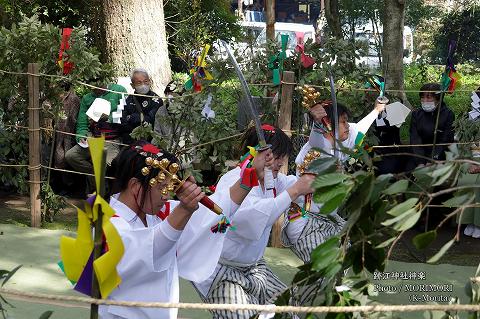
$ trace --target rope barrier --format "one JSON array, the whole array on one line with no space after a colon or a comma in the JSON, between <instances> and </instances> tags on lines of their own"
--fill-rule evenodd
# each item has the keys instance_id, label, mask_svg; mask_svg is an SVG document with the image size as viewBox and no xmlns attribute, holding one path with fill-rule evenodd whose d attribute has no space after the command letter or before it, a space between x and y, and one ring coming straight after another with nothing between
<instances>
[{"instance_id":1,"label":"rope barrier","mask_svg":"<svg viewBox=\"0 0 480 319\"><path fill-rule=\"evenodd\" d=\"M314 306L310 307L298 306L283 306L267 305L245 304L217 304L156 302L143 302L121 301L98 299L83 297L38 293L24 292L11 289L1 288L0 293L28 298L47 300L75 302L102 305L112 305L128 307L163 308L195 309L202 310L227 310L231 311L246 310L251 310L259 312L280 313L286 313L290 312L299 313L334 313L357 312L387 312L439 311L480 311L480 305L469 305L463 304L441 305L437 304L427 305L385 305L355 306Z\"/></svg>"},{"instance_id":2,"label":"rope barrier","mask_svg":"<svg viewBox=\"0 0 480 319\"><path fill-rule=\"evenodd\" d=\"M87 173L75 171L50 167L43 165L41 165L42 167L43 168L51 170L65 172L72 173L80 175L92 176L92 177L96 176L93 174ZM106 180L107 179L115 180L115 177L105 176Z\"/></svg>"},{"instance_id":3,"label":"rope barrier","mask_svg":"<svg viewBox=\"0 0 480 319\"><path fill-rule=\"evenodd\" d=\"M420 147L433 147L434 143L429 143L425 144L402 144L380 145L375 145L371 146L372 149L393 148ZM236 137L240 136L244 133L240 133L225 137L215 140L195 145L188 148L182 149L178 152L184 153L196 148L207 145L230 139ZM461 142L441 143L436 143L435 146L465 145L476 144L480 144L480 140L476 141ZM62 134L73 136L78 136L82 138L88 138L89 136L78 135L74 133L67 132L45 127L40 127L39 130L52 131ZM303 136L307 137L309 136L294 130L283 130L284 132ZM121 146L128 146L130 145L110 140L105 140L105 143L108 143ZM20 128L29 130L29 128L25 126L13 125L4 124L5 127Z\"/></svg>"},{"instance_id":4,"label":"rope barrier","mask_svg":"<svg viewBox=\"0 0 480 319\"><path fill-rule=\"evenodd\" d=\"M74 80L74 82L92 89L102 90L106 92L117 93L117 94L137 96L141 97L154 98L158 98L166 100L167 99L178 99L186 97L193 96L200 94L201 92L190 93L188 94L184 94L177 96L166 97L154 96L147 95L135 93L129 93L112 90L92 85L78 80ZM26 75L38 77L48 77L62 79L68 81L72 81L69 77L58 75L53 75L49 74L41 73L36 74L28 72L17 72L2 70L0 68L0 73L10 74L15 75Z\"/></svg>"},{"instance_id":5,"label":"rope barrier","mask_svg":"<svg viewBox=\"0 0 480 319\"><path fill-rule=\"evenodd\" d=\"M204 143L198 144L193 146L189 148L184 149L179 151L180 154L185 153L187 153L192 150L199 147L207 145L216 143L222 141L228 140L233 138L236 137L243 135L245 133L241 133L237 134L222 138Z\"/></svg>"},{"instance_id":6,"label":"rope barrier","mask_svg":"<svg viewBox=\"0 0 480 319\"><path fill-rule=\"evenodd\" d=\"M96 86L77 80L74 81L74 82L87 87L113 93L143 97L152 98L171 99L175 99L197 95L202 92L199 92L184 94L178 96L168 97L153 96L135 93L128 94L128 93L112 90ZM0 68L0 73L3 73L15 75L27 75L39 77L47 77L63 79L68 81L72 80L68 77L59 75L55 75L42 73L35 74L27 72L18 72L2 70ZM340 86L335 88L338 91L346 90L355 91L373 92L377 92L376 90L369 88L345 88ZM433 91L407 90L403 90L389 89L384 92L393 92L416 93L425 92L435 93L438 91ZM264 83L250 83L247 85L256 86L273 86L274 84L270 82ZM315 85L306 83L302 85L307 85L316 88L330 89L330 86ZM475 89L456 89L455 92L469 92L475 91ZM291 82L281 81L281 84L290 85L298 85L299 83L295 82Z\"/></svg>"},{"instance_id":7,"label":"rope barrier","mask_svg":"<svg viewBox=\"0 0 480 319\"><path fill-rule=\"evenodd\" d=\"M25 126L15 125L4 124L3 126L6 127L25 129L34 131L41 130L48 131L52 131L63 134L73 136L77 136L81 138L87 138L91 136L86 136L68 132L58 130L51 128L45 127L41 127L38 129L29 129L31 128ZM105 140L105 143L122 146L128 146L130 145L118 142L117 142L113 140Z\"/></svg>"},{"instance_id":8,"label":"rope barrier","mask_svg":"<svg viewBox=\"0 0 480 319\"><path fill-rule=\"evenodd\" d=\"M6 164L0 163L0 167L27 167L30 165L26 164Z\"/></svg>"},{"instance_id":9,"label":"rope barrier","mask_svg":"<svg viewBox=\"0 0 480 319\"><path fill-rule=\"evenodd\" d=\"M374 89L370 88L358 88L350 87L346 88L341 86L335 87L335 91L344 91L348 90L351 91L374 92L379 92ZM421 92L426 93L436 93L439 91L423 90L406 90L388 89L384 92L390 92L419 93ZM249 83L249 85L254 86L277 86L271 82L266 82L264 83ZM327 89L330 90L330 86L325 86L305 83L303 85L309 86L315 88ZM291 82L281 81L281 85L292 85L296 86L301 83L295 82ZM466 92L470 93L476 89L455 89L455 92Z\"/></svg>"}]
</instances>

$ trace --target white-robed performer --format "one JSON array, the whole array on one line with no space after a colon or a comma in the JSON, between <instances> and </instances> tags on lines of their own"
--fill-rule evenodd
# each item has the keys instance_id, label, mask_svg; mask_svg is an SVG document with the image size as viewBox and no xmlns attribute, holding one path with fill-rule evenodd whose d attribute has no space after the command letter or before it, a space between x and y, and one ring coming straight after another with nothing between
<instances>
[{"instance_id":1,"label":"white-robed performer","mask_svg":"<svg viewBox=\"0 0 480 319\"><path fill-rule=\"evenodd\" d=\"M309 211L302 214L301 209L304 205L305 197L301 197L287 212L281 235L283 245L290 248L304 263L309 262L312 250L333 236L340 233L345 223L344 219L338 215L336 210L327 216L319 214L321 205L312 202ZM332 130L330 129L333 118L333 109L331 101L320 102L315 98L319 95L305 94L304 99L304 105L310 107L309 111L313 118L314 124L308 141L302 148L297 156L295 161L298 167L304 164L305 158L315 148L320 149L329 154L334 155L333 145L334 141ZM348 123L349 110L338 102L337 111L339 120L338 137L343 147L353 150L356 146L361 144L363 137L378 116L384 109L386 105L377 103L370 113L357 123ZM348 160L348 155L340 151L339 158L341 162Z\"/></svg>"},{"instance_id":2,"label":"white-robed performer","mask_svg":"<svg viewBox=\"0 0 480 319\"><path fill-rule=\"evenodd\" d=\"M312 191L310 186L314 176L306 175L298 179L296 176L287 176L278 172L284 161L292 151L293 147L289 137L278 128L268 125L263 125L266 142L271 145L274 160L267 164L273 171L275 189L266 191L263 187L263 169L257 169L258 175L258 183L252 178L244 178L243 187L252 188L232 218L236 229L228 232L219 263L213 275L203 282L193 282L205 302L214 303L247 304L270 304L285 290L286 286L271 270L264 261L263 257L272 226L278 218L290 205L293 200ZM238 318L245 319L255 315L255 311L213 311L213 318ZM226 174L240 175L245 176L248 169L247 165L255 153L251 152L242 157L240 165ZM258 145L258 139L253 126L245 133L242 150ZM253 164L263 168L265 164L265 158L257 154L253 159Z\"/></svg>"},{"instance_id":3,"label":"white-robed performer","mask_svg":"<svg viewBox=\"0 0 480 319\"><path fill-rule=\"evenodd\" d=\"M179 302L179 276L192 281L201 281L207 279L214 271L223 246L226 229L212 233L211 228L220 221L220 216L198 203L204 196L200 188L189 178L176 193L179 201L168 200L169 193L173 190L172 181L178 177L163 173L160 166L175 174L178 168L177 160L174 156L145 142L139 142L124 150L117 159L116 181L120 192L111 197L110 204L116 214L111 220L121 237L125 250L124 254L116 269L123 281L110 295L108 299L122 301L165 302ZM240 177L231 175L219 182L219 191L209 197L222 208L227 217L243 199L249 191L240 188ZM110 306L101 306L99 311L101 318L168 318L173 319L177 317L177 309L149 308Z\"/></svg>"}]
</instances>

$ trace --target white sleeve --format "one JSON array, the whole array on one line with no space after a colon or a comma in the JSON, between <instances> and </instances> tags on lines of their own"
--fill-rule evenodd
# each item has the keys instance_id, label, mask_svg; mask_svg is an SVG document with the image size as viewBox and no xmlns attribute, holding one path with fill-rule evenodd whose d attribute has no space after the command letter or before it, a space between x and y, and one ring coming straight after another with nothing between
<instances>
[{"instance_id":1,"label":"white sleeve","mask_svg":"<svg viewBox=\"0 0 480 319\"><path fill-rule=\"evenodd\" d=\"M124 254L121 260L117 266L117 269L121 277L137 277L146 272L159 272L167 270L175 260L175 253L176 241L175 237L180 235L170 231L166 222L163 222L152 227L139 229L131 229L129 225L124 221L120 221L120 218L112 218L111 220L117 229L120 235L125 248ZM142 269L141 273L138 269Z\"/></svg>"},{"instance_id":2,"label":"white sleeve","mask_svg":"<svg viewBox=\"0 0 480 319\"><path fill-rule=\"evenodd\" d=\"M181 235L177 247L177 257L179 276L190 281L199 282L206 280L214 271L221 254L226 233L212 233L211 228L220 221L221 217L208 209L201 204L199 208L191 217ZM226 209L230 210L229 197L225 200L221 202L219 196L209 196L225 211Z\"/></svg>"},{"instance_id":3,"label":"white sleeve","mask_svg":"<svg viewBox=\"0 0 480 319\"><path fill-rule=\"evenodd\" d=\"M355 124L354 125L357 132L357 133L360 132L364 134L367 132L377 117L378 117L379 113L378 111L374 109L367 115L357 123Z\"/></svg>"},{"instance_id":4,"label":"white sleeve","mask_svg":"<svg viewBox=\"0 0 480 319\"><path fill-rule=\"evenodd\" d=\"M168 221L168 217L166 220L157 225L153 227L154 233L153 256L155 261L160 260L176 243L180 237L182 231L177 230L172 227Z\"/></svg>"},{"instance_id":5,"label":"white sleeve","mask_svg":"<svg viewBox=\"0 0 480 319\"><path fill-rule=\"evenodd\" d=\"M223 214L230 218L235 212L238 208L240 206L231 200L230 193L230 189L240 178L240 168L236 168L229 171L221 177L216 186L216 192L209 197L215 202L222 203L221 207L223 211Z\"/></svg>"},{"instance_id":6,"label":"white sleeve","mask_svg":"<svg viewBox=\"0 0 480 319\"><path fill-rule=\"evenodd\" d=\"M260 197L263 192L259 189L252 189L238 209L233 218L233 222L236 228L235 234L241 237L251 240L256 240L260 239L265 229L272 226L278 218L281 215L288 209L292 200L286 189L296 182L297 178L294 176L287 176L283 175L281 182L277 189L280 193L275 198L271 197L266 198Z\"/></svg>"},{"instance_id":7,"label":"white sleeve","mask_svg":"<svg viewBox=\"0 0 480 319\"><path fill-rule=\"evenodd\" d=\"M202 205L200 205L199 209L193 214L186 226L178 243L177 257L179 273L180 276L190 281L199 282L206 280L214 272L221 254L226 233L212 233L211 228L217 224L222 217L214 213ZM238 181L240 172L239 167L226 173L218 182L216 188L216 192L209 197L218 205L222 208L223 214L229 218L233 215L239 206L232 201L230 197L230 187Z\"/></svg>"}]
</instances>

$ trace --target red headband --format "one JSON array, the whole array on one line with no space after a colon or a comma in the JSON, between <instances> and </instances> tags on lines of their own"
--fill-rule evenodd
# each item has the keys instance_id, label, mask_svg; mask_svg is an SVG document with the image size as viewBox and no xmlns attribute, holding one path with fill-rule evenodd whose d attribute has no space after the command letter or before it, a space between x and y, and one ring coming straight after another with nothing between
<instances>
[{"instance_id":1,"label":"red headband","mask_svg":"<svg viewBox=\"0 0 480 319\"><path fill-rule=\"evenodd\" d=\"M132 146L131 148L135 150L140 154L144 156L154 156L156 155L160 156L164 155L162 154L160 149L154 145L149 143L142 146Z\"/></svg>"},{"instance_id":2,"label":"red headband","mask_svg":"<svg viewBox=\"0 0 480 319\"><path fill-rule=\"evenodd\" d=\"M261 127L263 130L269 133L270 133L274 134L275 132L275 127L271 125L267 124L263 124Z\"/></svg>"}]
</instances>

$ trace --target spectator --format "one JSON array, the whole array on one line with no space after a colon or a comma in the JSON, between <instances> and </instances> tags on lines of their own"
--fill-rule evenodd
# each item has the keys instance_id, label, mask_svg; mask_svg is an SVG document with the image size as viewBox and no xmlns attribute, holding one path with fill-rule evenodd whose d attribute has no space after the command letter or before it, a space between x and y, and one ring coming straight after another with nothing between
<instances>
[{"instance_id":1,"label":"spectator","mask_svg":"<svg viewBox=\"0 0 480 319\"><path fill-rule=\"evenodd\" d=\"M168 115L166 107L164 106L161 98L156 93L151 90L152 81L147 71L141 68L137 68L133 70L131 77L131 86L135 89L134 94L139 94L144 96L129 95L126 100L126 104L122 114L121 123L123 124L122 131L122 139L124 143L131 144L134 140L129 136L133 129L141 125L145 125L150 124L154 129L155 125L155 121L157 112L163 116ZM163 136L168 136L170 131L170 126L163 123L158 123L156 131ZM166 119L162 119L160 122L164 121Z\"/></svg>"},{"instance_id":2,"label":"spectator","mask_svg":"<svg viewBox=\"0 0 480 319\"><path fill-rule=\"evenodd\" d=\"M86 138L88 136L93 136L98 137L105 134L105 138L113 143L106 143L105 146L107 150L106 162L108 166L118 154L120 150L118 143L120 134L120 125L113 123L112 112L115 112L119 103L122 98L122 94L111 92L111 91L128 93L124 87L117 84L106 84L106 79L98 78L91 81L97 85L91 92L87 94L81 99L76 126L76 137L77 145L73 146L65 155L66 161L74 170L85 173L93 173L93 168ZM103 99L110 102L110 115L103 114L97 122L89 119L86 113L96 99ZM92 194L95 189L95 181L93 176L87 177L86 196Z\"/></svg>"},{"instance_id":3,"label":"spectator","mask_svg":"<svg viewBox=\"0 0 480 319\"><path fill-rule=\"evenodd\" d=\"M394 125L391 126L389 122L386 118L386 112L384 109L378 116L378 117L374 123L374 134L378 140L378 145L384 146L391 145L401 145L400 134L400 128ZM402 156L396 155L398 156L385 156L379 161L375 163L379 174L396 173L403 172L405 168L404 164L405 160ZM366 91L364 98L364 105L367 106L374 104L380 91L380 83L384 81L384 77L377 75L372 75L367 77L367 82L365 83L365 87L371 89L375 89L375 91ZM384 155L402 152L397 148L393 147L389 148L379 148L374 151L380 155Z\"/></svg>"},{"instance_id":4,"label":"spectator","mask_svg":"<svg viewBox=\"0 0 480 319\"><path fill-rule=\"evenodd\" d=\"M412 112L410 127L410 144L432 144L434 141L434 131L438 112L440 112L437 130L436 144L454 142L454 132L453 128L454 114L446 105L443 101L440 106L441 85L437 83L427 83L422 86L419 93L421 102L421 107ZM413 154L437 160L444 160L446 157L445 152L449 146L443 145L436 145L434 151L432 146L412 147ZM412 168L422 164L428 163L428 159L414 156L411 161Z\"/></svg>"},{"instance_id":5,"label":"spectator","mask_svg":"<svg viewBox=\"0 0 480 319\"><path fill-rule=\"evenodd\" d=\"M76 124L80 105L80 99L71 88L71 83L66 82L62 85L64 89L60 97L63 104L63 112L65 113L65 117L58 120L56 127L58 131L69 133L75 133ZM66 152L72 148L75 143L75 139L72 135L68 135L63 133L56 133L56 142L55 149L54 166L57 168L65 168L66 164L65 158Z\"/></svg>"}]
</instances>

